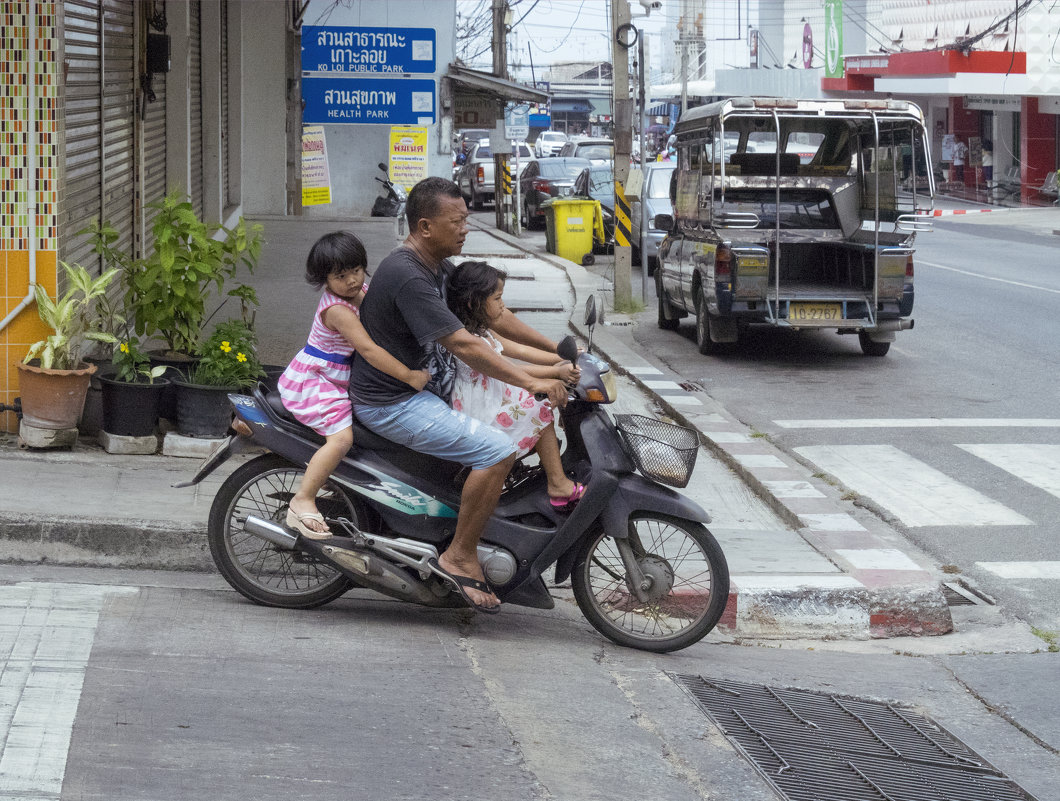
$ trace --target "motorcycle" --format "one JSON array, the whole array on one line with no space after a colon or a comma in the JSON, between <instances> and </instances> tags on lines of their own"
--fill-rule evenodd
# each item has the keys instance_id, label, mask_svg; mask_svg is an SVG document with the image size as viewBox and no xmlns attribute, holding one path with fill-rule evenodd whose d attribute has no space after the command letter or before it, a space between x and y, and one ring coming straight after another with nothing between
<instances>
[{"instance_id":1,"label":"motorcycle","mask_svg":"<svg viewBox=\"0 0 1060 801\"><path fill-rule=\"evenodd\" d=\"M381 162L377 165L384 175L383 179L378 176L374 179L382 184L386 194L378 196L373 205L371 212L371 217L396 217L400 218L404 216L407 195L403 187L394 183L390 178L386 164Z\"/></svg>"},{"instance_id":2,"label":"motorcycle","mask_svg":"<svg viewBox=\"0 0 1060 801\"><path fill-rule=\"evenodd\" d=\"M567 443L562 457L565 469L588 489L571 512L556 511L550 504L541 467L517 461L477 549L485 577L503 603L545 609L555 604L542 576L553 566L556 586L570 579L577 605L595 629L618 645L666 653L693 645L713 629L725 608L729 591L728 568L722 550L706 526L710 516L694 502L667 486L686 487L700 445L696 431L639 415L609 415L603 406L616 400L616 382L608 364L592 353L592 333L597 317L594 297L586 303L587 349L582 353L571 336L561 341L559 355L579 364L581 375L559 415ZM437 565L437 558L453 535L466 470L459 465L411 451L382 438L354 421L354 445L317 497L317 506L336 535L323 541L307 539L284 527L286 512L308 461L324 439L289 416L277 395L259 384L250 395L232 394L236 431L184 486L195 485L235 453L257 445L270 451L241 465L221 485L209 511L208 536L211 554L219 571L233 588L257 604L286 608L314 608L336 599L355 586L392 597L432 607L467 607Z\"/></svg>"}]
</instances>

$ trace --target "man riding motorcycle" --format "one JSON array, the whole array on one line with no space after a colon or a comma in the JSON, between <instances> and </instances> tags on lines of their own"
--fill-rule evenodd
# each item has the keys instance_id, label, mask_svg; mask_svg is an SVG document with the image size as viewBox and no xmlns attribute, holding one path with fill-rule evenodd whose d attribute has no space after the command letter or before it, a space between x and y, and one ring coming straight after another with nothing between
<instances>
[{"instance_id":1,"label":"man riding motorcycle","mask_svg":"<svg viewBox=\"0 0 1060 801\"><path fill-rule=\"evenodd\" d=\"M418 183L409 193L406 212L410 231L403 245L387 256L376 270L360 310L360 320L373 340L409 367L422 367L424 350L437 344L478 371L536 394L545 394L557 409L566 404L567 388L560 380L534 378L498 355L479 338L469 333L447 307L444 299L446 275L453 265L447 260L461 252L468 230L466 205L456 184L434 176ZM361 357L354 357L350 384L355 414L364 425L388 439L421 452L466 465L471 470L464 483L456 529L450 546L439 556L434 570L480 611L493 612L501 603L486 582L477 555L478 542L503 490L504 481L515 460L515 447L505 434L481 426L463 414L450 409L446 400L427 390L417 392L377 370ZM556 344L507 312L493 327L507 339L555 353ZM444 357L432 369L442 395L446 395Z\"/></svg>"}]
</instances>

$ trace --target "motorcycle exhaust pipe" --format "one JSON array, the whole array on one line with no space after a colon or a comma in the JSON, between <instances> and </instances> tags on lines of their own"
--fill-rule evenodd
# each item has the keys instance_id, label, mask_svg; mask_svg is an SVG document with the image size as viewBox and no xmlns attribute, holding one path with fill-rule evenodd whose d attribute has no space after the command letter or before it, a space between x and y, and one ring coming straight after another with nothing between
<instances>
[{"instance_id":1,"label":"motorcycle exhaust pipe","mask_svg":"<svg viewBox=\"0 0 1060 801\"><path fill-rule=\"evenodd\" d=\"M265 540L283 550L294 550L297 537L278 525L254 516L248 516L244 523L244 530L251 534Z\"/></svg>"}]
</instances>

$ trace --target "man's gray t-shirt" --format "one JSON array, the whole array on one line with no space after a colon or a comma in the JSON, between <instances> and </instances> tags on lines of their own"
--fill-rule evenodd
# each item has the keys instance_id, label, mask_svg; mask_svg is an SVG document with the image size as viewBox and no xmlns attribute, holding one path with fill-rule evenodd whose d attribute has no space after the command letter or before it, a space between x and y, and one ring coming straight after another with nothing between
<instances>
[{"instance_id":1,"label":"man's gray t-shirt","mask_svg":"<svg viewBox=\"0 0 1060 801\"><path fill-rule=\"evenodd\" d=\"M445 277L452 268L451 262L444 260L436 274L408 247L399 247L384 258L372 276L360 308L360 321L373 341L411 369L419 369L425 365L429 346L439 339L455 332L463 327L460 321L449 309L443 297ZM376 369L357 352L352 365L350 383L350 395L353 402L373 406L385 406L405 400L416 394L411 386Z\"/></svg>"}]
</instances>

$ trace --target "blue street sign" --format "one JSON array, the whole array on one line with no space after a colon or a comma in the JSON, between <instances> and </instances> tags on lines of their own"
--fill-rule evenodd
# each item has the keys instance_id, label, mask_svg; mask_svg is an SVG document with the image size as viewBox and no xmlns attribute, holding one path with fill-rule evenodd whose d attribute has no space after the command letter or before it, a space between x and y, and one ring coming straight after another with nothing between
<instances>
[{"instance_id":1,"label":"blue street sign","mask_svg":"<svg viewBox=\"0 0 1060 801\"><path fill-rule=\"evenodd\" d=\"M332 72L368 74L435 73L436 32L432 28L387 28L303 26L301 36L302 72Z\"/></svg>"},{"instance_id":2,"label":"blue street sign","mask_svg":"<svg viewBox=\"0 0 1060 801\"><path fill-rule=\"evenodd\" d=\"M303 124L332 124L336 123L357 124L413 125L433 124L436 120L435 99L435 80L429 79L337 77L302 77Z\"/></svg>"}]
</instances>

